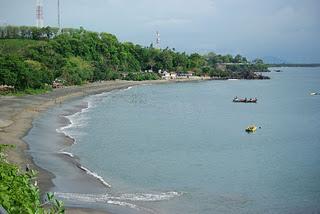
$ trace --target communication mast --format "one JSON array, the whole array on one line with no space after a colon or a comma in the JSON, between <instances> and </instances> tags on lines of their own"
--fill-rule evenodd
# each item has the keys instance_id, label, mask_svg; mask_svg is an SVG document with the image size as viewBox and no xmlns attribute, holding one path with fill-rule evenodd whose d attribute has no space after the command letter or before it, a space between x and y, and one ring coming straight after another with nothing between
<instances>
[{"instance_id":1,"label":"communication mast","mask_svg":"<svg viewBox=\"0 0 320 214\"><path fill-rule=\"evenodd\" d=\"M160 49L160 35L159 31L156 31L156 43L155 47L158 49Z\"/></svg>"},{"instance_id":2,"label":"communication mast","mask_svg":"<svg viewBox=\"0 0 320 214\"><path fill-rule=\"evenodd\" d=\"M37 0L36 5L36 25L39 29L40 28L44 27L44 21L43 8L43 4L42 0Z\"/></svg>"},{"instance_id":3,"label":"communication mast","mask_svg":"<svg viewBox=\"0 0 320 214\"><path fill-rule=\"evenodd\" d=\"M60 4L60 0L58 0L58 22L59 32L61 32L61 15Z\"/></svg>"}]
</instances>

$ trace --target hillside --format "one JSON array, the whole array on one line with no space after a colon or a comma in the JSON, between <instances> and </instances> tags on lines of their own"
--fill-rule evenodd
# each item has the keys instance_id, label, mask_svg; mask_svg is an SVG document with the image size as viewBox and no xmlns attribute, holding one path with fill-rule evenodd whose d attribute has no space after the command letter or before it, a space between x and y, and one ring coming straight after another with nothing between
<instances>
[{"instance_id":1,"label":"hillside","mask_svg":"<svg viewBox=\"0 0 320 214\"><path fill-rule=\"evenodd\" d=\"M27 39L4 39L0 40L0 54L21 54L30 47L36 45L36 44L42 42L46 42L44 41L33 40Z\"/></svg>"},{"instance_id":2,"label":"hillside","mask_svg":"<svg viewBox=\"0 0 320 214\"><path fill-rule=\"evenodd\" d=\"M66 85L76 85L99 80L112 80L116 79L139 80L151 80L160 78L158 71L163 71L184 73L191 72L195 75L202 76L209 76L217 78L235 78L254 79L263 77L256 76L254 72L260 72L267 71L267 67L262 60L256 60L252 62L248 62L246 58L240 55L233 56L229 55L220 55L212 53L205 55L180 53L171 48L159 49L155 48L151 45L148 47L143 47L139 45L128 42L119 42L115 35L107 33L100 33L88 31L82 28L78 29L64 29L60 34L56 28L39 28L22 26L20 27L9 26L0 28L0 85L7 85L14 86L15 90L38 89L44 88L52 84L53 80L58 79ZM221 64L227 65L221 69Z\"/></svg>"}]
</instances>

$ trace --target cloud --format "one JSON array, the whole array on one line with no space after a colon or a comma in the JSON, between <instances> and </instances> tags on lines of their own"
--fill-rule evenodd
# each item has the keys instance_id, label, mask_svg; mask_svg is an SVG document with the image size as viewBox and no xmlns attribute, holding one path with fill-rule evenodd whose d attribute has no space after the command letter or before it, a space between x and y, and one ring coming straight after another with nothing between
<instances>
[{"instance_id":1,"label":"cloud","mask_svg":"<svg viewBox=\"0 0 320 214\"><path fill-rule=\"evenodd\" d=\"M145 45L149 45L154 39L155 30L160 30L163 47L174 47L182 51L212 51L223 53L239 53L254 57L270 55L274 54L289 61L297 60L302 55L312 61L320 61L320 12L320 0L240 0L128 0L62 0L62 22L65 27L76 27L83 26L90 30L111 32L116 35L122 40L131 41ZM35 0L0 0L0 21L6 20L7 24L26 25L35 25L35 19L34 10ZM56 0L45 0L45 23L53 26L57 26Z\"/></svg>"}]
</instances>

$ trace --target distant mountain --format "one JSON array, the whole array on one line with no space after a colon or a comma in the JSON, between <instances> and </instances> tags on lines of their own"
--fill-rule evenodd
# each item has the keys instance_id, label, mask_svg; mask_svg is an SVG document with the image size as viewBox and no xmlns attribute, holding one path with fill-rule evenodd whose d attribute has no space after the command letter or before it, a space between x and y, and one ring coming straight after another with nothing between
<instances>
[{"instance_id":1,"label":"distant mountain","mask_svg":"<svg viewBox=\"0 0 320 214\"><path fill-rule=\"evenodd\" d=\"M288 63L287 61L282 59L278 57L270 56L265 56L260 58L266 63L269 64L283 64Z\"/></svg>"}]
</instances>

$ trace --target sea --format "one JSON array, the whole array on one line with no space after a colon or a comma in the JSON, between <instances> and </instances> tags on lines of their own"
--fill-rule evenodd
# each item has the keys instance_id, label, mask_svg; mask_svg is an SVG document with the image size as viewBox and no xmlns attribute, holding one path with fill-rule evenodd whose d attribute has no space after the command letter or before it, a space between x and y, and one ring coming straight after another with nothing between
<instances>
[{"instance_id":1,"label":"sea","mask_svg":"<svg viewBox=\"0 0 320 214\"><path fill-rule=\"evenodd\" d=\"M164 214L212 214L216 213L227 214L267 214L320 213L320 95L311 96L311 92L320 92L320 68L303 68L270 68L270 80L243 80L205 81L159 84L142 85L72 100L56 106L43 113L33 121L33 127L24 139L29 145L28 151L36 164L54 174L52 192L68 206L96 208L117 214L155 213ZM258 103L232 103L235 96L243 98L258 98ZM254 125L258 127L255 133L246 133L245 128L250 125ZM283 72L274 72L279 69Z\"/></svg>"}]
</instances>

